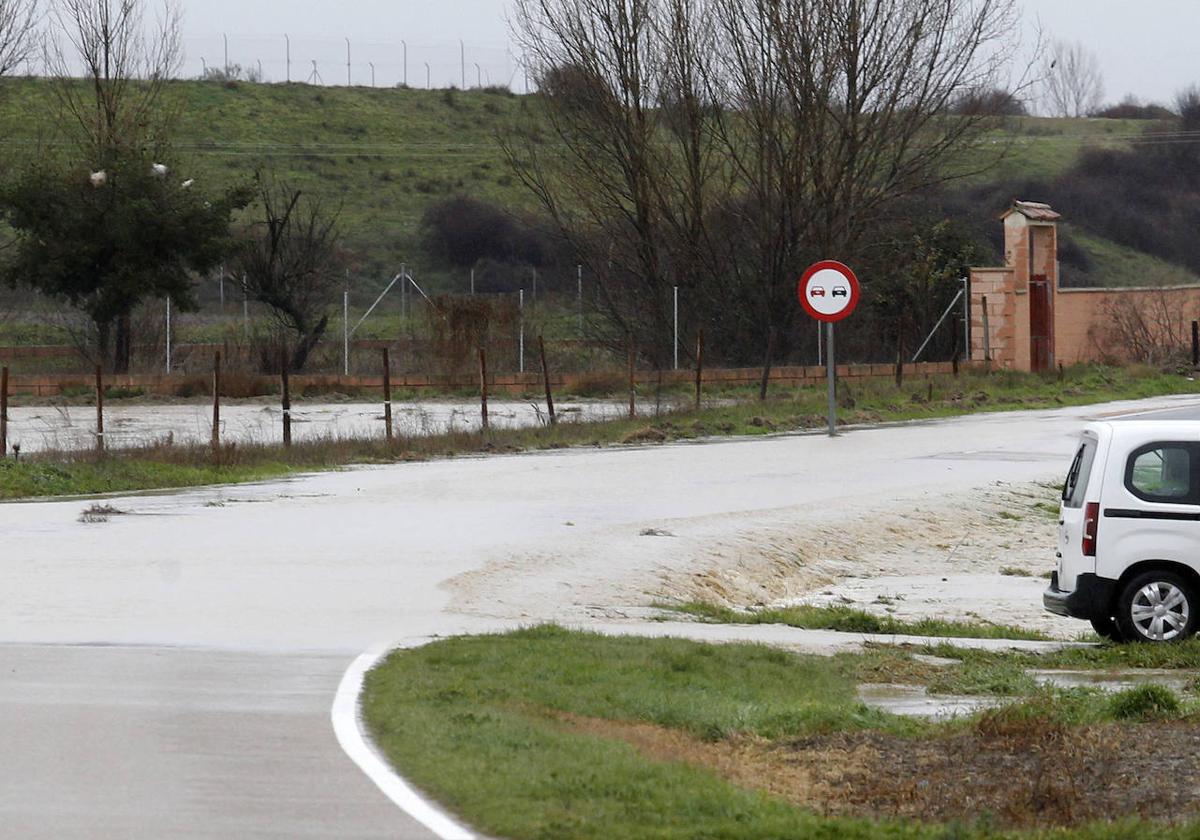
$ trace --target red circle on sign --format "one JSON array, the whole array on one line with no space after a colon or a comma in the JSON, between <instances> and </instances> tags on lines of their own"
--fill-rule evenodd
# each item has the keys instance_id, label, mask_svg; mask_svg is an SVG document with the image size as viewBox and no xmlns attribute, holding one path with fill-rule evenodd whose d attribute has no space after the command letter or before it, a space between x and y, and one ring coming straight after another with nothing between
<instances>
[{"instance_id":1,"label":"red circle on sign","mask_svg":"<svg viewBox=\"0 0 1200 840\"><path fill-rule=\"evenodd\" d=\"M837 261L825 260L810 266L803 275L798 285L798 297L805 310L812 318L825 323L835 323L848 317L857 307L861 293L859 281L851 268Z\"/></svg>"}]
</instances>

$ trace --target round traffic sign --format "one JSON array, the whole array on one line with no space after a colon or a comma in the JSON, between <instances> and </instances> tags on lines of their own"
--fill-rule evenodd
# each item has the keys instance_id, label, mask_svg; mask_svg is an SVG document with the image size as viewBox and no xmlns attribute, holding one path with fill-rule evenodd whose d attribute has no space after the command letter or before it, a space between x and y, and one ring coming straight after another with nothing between
<instances>
[{"instance_id":1,"label":"round traffic sign","mask_svg":"<svg viewBox=\"0 0 1200 840\"><path fill-rule=\"evenodd\" d=\"M860 284L854 272L844 264L830 259L816 263L807 269L799 282L798 295L801 303L807 313L816 320L828 323L838 322L849 316L855 310L860 298Z\"/></svg>"}]
</instances>

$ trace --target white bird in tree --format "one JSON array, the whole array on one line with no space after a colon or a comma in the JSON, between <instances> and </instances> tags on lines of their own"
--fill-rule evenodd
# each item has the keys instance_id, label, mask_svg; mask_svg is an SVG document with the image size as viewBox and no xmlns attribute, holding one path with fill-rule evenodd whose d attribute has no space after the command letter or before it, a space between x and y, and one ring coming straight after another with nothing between
<instances>
[{"instance_id":1,"label":"white bird in tree","mask_svg":"<svg viewBox=\"0 0 1200 840\"><path fill-rule=\"evenodd\" d=\"M89 179L91 184L94 188L99 188L105 185L107 180L107 172L101 169L100 171L92 172Z\"/></svg>"},{"instance_id":2,"label":"white bird in tree","mask_svg":"<svg viewBox=\"0 0 1200 840\"><path fill-rule=\"evenodd\" d=\"M152 174L158 177L165 177L168 173L168 167L160 163L154 163L152 166Z\"/></svg>"},{"instance_id":3,"label":"white bird in tree","mask_svg":"<svg viewBox=\"0 0 1200 840\"><path fill-rule=\"evenodd\" d=\"M195 179L189 179L182 182L181 187L183 189L187 189L191 187L195 183Z\"/></svg>"}]
</instances>

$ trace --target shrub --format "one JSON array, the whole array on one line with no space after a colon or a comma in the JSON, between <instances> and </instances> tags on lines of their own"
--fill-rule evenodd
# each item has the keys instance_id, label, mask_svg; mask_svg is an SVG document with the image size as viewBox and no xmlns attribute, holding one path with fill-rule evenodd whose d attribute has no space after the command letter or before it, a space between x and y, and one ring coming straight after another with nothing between
<instances>
[{"instance_id":1,"label":"shrub","mask_svg":"<svg viewBox=\"0 0 1200 840\"><path fill-rule=\"evenodd\" d=\"M1114 694L1109 703L1110 714L1115 718L1121 720L1143 720L1158 719L1175 715L1180 709L1180 701L1174 692L1165 686L1154 684L1148 684L1129 689Z\"/></svg>"}]
</instances>

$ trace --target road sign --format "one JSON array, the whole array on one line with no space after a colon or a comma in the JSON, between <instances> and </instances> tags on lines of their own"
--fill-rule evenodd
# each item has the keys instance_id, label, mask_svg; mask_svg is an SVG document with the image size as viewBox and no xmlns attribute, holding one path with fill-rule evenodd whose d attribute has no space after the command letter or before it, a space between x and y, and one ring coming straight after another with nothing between
<instances>
[{"instance_id":1,"label":"road sign","mask_svg":"<svg viewBox=\"0 0 1200 840\"><path fill-rule=\"evenodd\" d=\"M848 317L855 310L860 298L860 287L857 277L849 267L837 261L825 260L810 266L803 275L798 286L798 297L805 311L817 321L825 324L827 378L828 382L828 432L831 437L836 436L837 418L836 391L836 371L834 337L834 324Z\"/></svg>"},{"instance_id":2,"label":"road sign","mask_svg":"<svg viewBox=\"0 0 1200 840\"><path fill-rule=\"evenodd\" d=\"M805 310L812 318L825 323L835 323L847 317L855 310L860 298L860 287L857 277L849 267L837 261L827 260L816 263L806 270L799 283L798 294L801 303Z\"/></svg>"}]
</instances>

